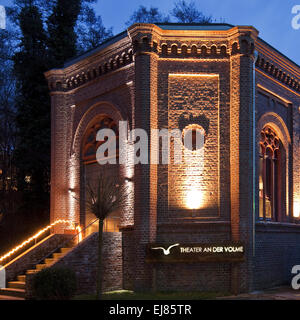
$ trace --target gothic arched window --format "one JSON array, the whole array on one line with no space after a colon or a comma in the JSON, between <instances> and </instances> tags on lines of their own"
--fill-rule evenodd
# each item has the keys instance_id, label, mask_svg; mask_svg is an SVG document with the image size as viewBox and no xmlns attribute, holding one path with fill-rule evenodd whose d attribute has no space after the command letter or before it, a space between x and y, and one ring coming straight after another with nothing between
<instances>
[{"instance_id":1,"label":"gothic arched window","mask_svg":"<svg viewBox=\"0 0 300 320\"><path fill-rule=\"evenodd\" d=\"M87 131L83 139L83 147L82 158L85 163L91 163L96 161L96 154L98 147L106 141L96 141L97 132L101 129L111 129L115 132L116 138L116 142L112 142L117 144L116 145L116 157L118 157L118 141L119 136L118 129L117 125L115 121L109 117L105 116L103 116L96 121Z\"/></svg>"},{"instance_id":2,"label":"gothic arched window","mask_svg":"<svg viewBox=\"0 0 300 320\"><path fill-rule=\"evenodd\" d=\"M259 187L259 218L268 220L281 221L283 216L284 194L284 186L283 186L285 179L283 178L285 165L285 154L283 145L275 131L271 127L267 126L261 131L260 144Z\"/></svg>"}]
</instances>

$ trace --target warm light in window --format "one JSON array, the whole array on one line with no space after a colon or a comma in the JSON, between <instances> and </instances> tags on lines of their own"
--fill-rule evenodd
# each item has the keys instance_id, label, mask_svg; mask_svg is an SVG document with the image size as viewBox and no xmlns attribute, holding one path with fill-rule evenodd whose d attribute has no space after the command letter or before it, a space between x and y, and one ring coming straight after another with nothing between
<instances>
[{"instance_id":1,"label":"warm light in window","mask_svg":"<svg viewBox=\"0 0 300 320\"><path fill-rule=\"evenodd\" d=\"M201 191L197 190L192 190L187 192L186 200L186 204L189 209L199 209L201 206L202 196Z\"/></svg>"}]
</instances>

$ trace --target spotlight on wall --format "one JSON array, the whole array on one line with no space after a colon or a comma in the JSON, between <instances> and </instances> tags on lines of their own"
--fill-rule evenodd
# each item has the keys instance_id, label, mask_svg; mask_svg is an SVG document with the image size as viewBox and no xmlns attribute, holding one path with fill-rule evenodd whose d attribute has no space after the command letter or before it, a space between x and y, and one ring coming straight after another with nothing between
<instances>
[{"instance_id":1,"label":"spotlight on wall","mask_svg":"<svg viewBox=\"0 0 300 320\"><path fill-rule=\"evenodd\" d=\"M300 201L295 201L294 206L294 218L300 218Z\"/></svg>"},{"instance_id":2,"label":"spotlight on wall","mask_svg":"<svg viewBox=\"0 0 300 320\"><path fill-rule=\"evenodd\" d=\"M202 196L201 191L197 190L192 190L187 192L186 200L186 204L189 209L194 209L192 210L199 209L201 206L201 202Z\"/></svg>"}]
</instances>

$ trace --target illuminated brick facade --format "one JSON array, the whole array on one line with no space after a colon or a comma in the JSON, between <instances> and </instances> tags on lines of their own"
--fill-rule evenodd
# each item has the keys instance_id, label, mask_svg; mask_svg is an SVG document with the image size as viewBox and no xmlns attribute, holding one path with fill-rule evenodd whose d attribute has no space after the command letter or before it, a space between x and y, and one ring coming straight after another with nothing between
<instances>
[{"instance_id":1,"label":"illuminated brick facade","mask_svg":"<svg viewBox=\"0 0 300 320\"><path fill-rule=\"evenodd\" d=\"M92 169L82 159L83 140L87 131L100 115L116 121L127 120L131 129L144 128L150 137L151 129L182 129L195 124L206 134L202 152L186 152L183 164L169 164L133 165L129 153L127 165L119 165L119 176L125 179L132 194L121 214L119 226L123 241L123 288L139 290L209 290L242 292L284 283L289 280L291 267L300 263L300 225L296 219L300 214L300 68L258 37L258 32L254 27L222 25L135 24L124 32L90 52L66 64L64 69L52 70L46 73L52 98L52 157L51 190L51 220L64 217L85 226L87 222L83 202L76 201L74 196L85 198L85 181L98 170L95 162ZM245 261L241 263L215 262L196 263L154 264L145 262L148 243L213 243L225 241L242 242L245 246ZM281 149L268 160L262 161L260 148L261 131L269 126L279 136ZM158 146L150 139L149 150ZM276 160L280 165L280 174L275 164ZM266 219L270 211L272 218ZM56 233L64 232L57 228ZM189 204L196 199L196 204Z\"/></svg>"}]
</instances>

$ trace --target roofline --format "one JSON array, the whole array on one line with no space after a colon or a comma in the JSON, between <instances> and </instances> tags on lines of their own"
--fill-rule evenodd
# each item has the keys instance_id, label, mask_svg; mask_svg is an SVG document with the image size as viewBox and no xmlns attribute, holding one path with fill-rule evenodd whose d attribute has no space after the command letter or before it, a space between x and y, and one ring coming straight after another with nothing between
<instances>
[{"instance_id":1,"label":"roofline","mask_svg":"<svg viewBox=\"0 0 300 320\"><path fill-rule=\"evenodd\" d=\"M85 58L90 56L95 53L99 52L100 50L104 49L110 45L111 45L124 38L127 36L127 30L124 31L116 35L111 37L100 44L95 48L89 50L75 57L70 59L65 62L63 68L66 68L79 61Z\"/></svg>"},{"instance_id":2,"label":"roofline","mask_svg":"<svg viewBox=\"0 0 300 320\"><path fill-rule=\"evenodd\" d=\"M64 69L69 67L77 62L86 58L100 51L124 38L128 36L128 29L129 29L136 24L140 23L135 23L127 29L120 33L104 41L100 45L93 49L87 51L75 57L70 59L65 62L62 68L54 68L48 71L54 70ZM161 23L158 22L154 23L146 23L150 25L154 25L161 29L160 25L161 26L219 26L226 26L230 28L238 27L232 24L224 23L174 23L170 22L166 23L166 22ZM300 66L277 49L264 40L258 36L257 40L262 42L262 43L270 48L285 59L294 65L295 67L300 69Z\"/></svg>"},{"instance_id":3,"label":"roofline","mask_svg":"<svg viewBox=\"0 0 300 320\"><path fill-rule=\"evenodd\" d=\"M223 26L234 27L237 25L234 25L226 23L181 23L163 22L161 23L159 22L155 23L152 24L160 25L164 25L177 26L181 25L192 26L206 26L210 25L215 26Z\"/></svg>"},{"instance_id":4,"label":"roofline","mask_svg":"<svg viewBox=\"0 0 300 320\"><path fill-rule=\"evenodd\" d=\"M266 41L259 37L258 38L259 40L263 42L263 44L268 46L273 50L286 59L293 64L298 68L300 69L300 65L299 65L294 61L290 59L290 58L285 55L280 51Z\"/></svg>"},{"instance_id":5,"label":"roofline","mask_svg":"<svg viewBox=\"0 0 300 320\"><path fill-rule=\"evenodd\" d=\"M96 53L110 45L113 44L122 39L128 34L128 29L124 30L124 31L117 34L106 40L100 44L95 48L89 50L79 55L67 60L64 64L62 68L54 68L48 71L62 69L66 68L79 61ZM230 24L224 23L167 23L156 22L154 23L150 23L156 25L157 27L162 26L178 26L182 25L189 26L210 26L208 25L215 26L227 26L231 28L236 26Z\"/></svg>"}]
</instances>

